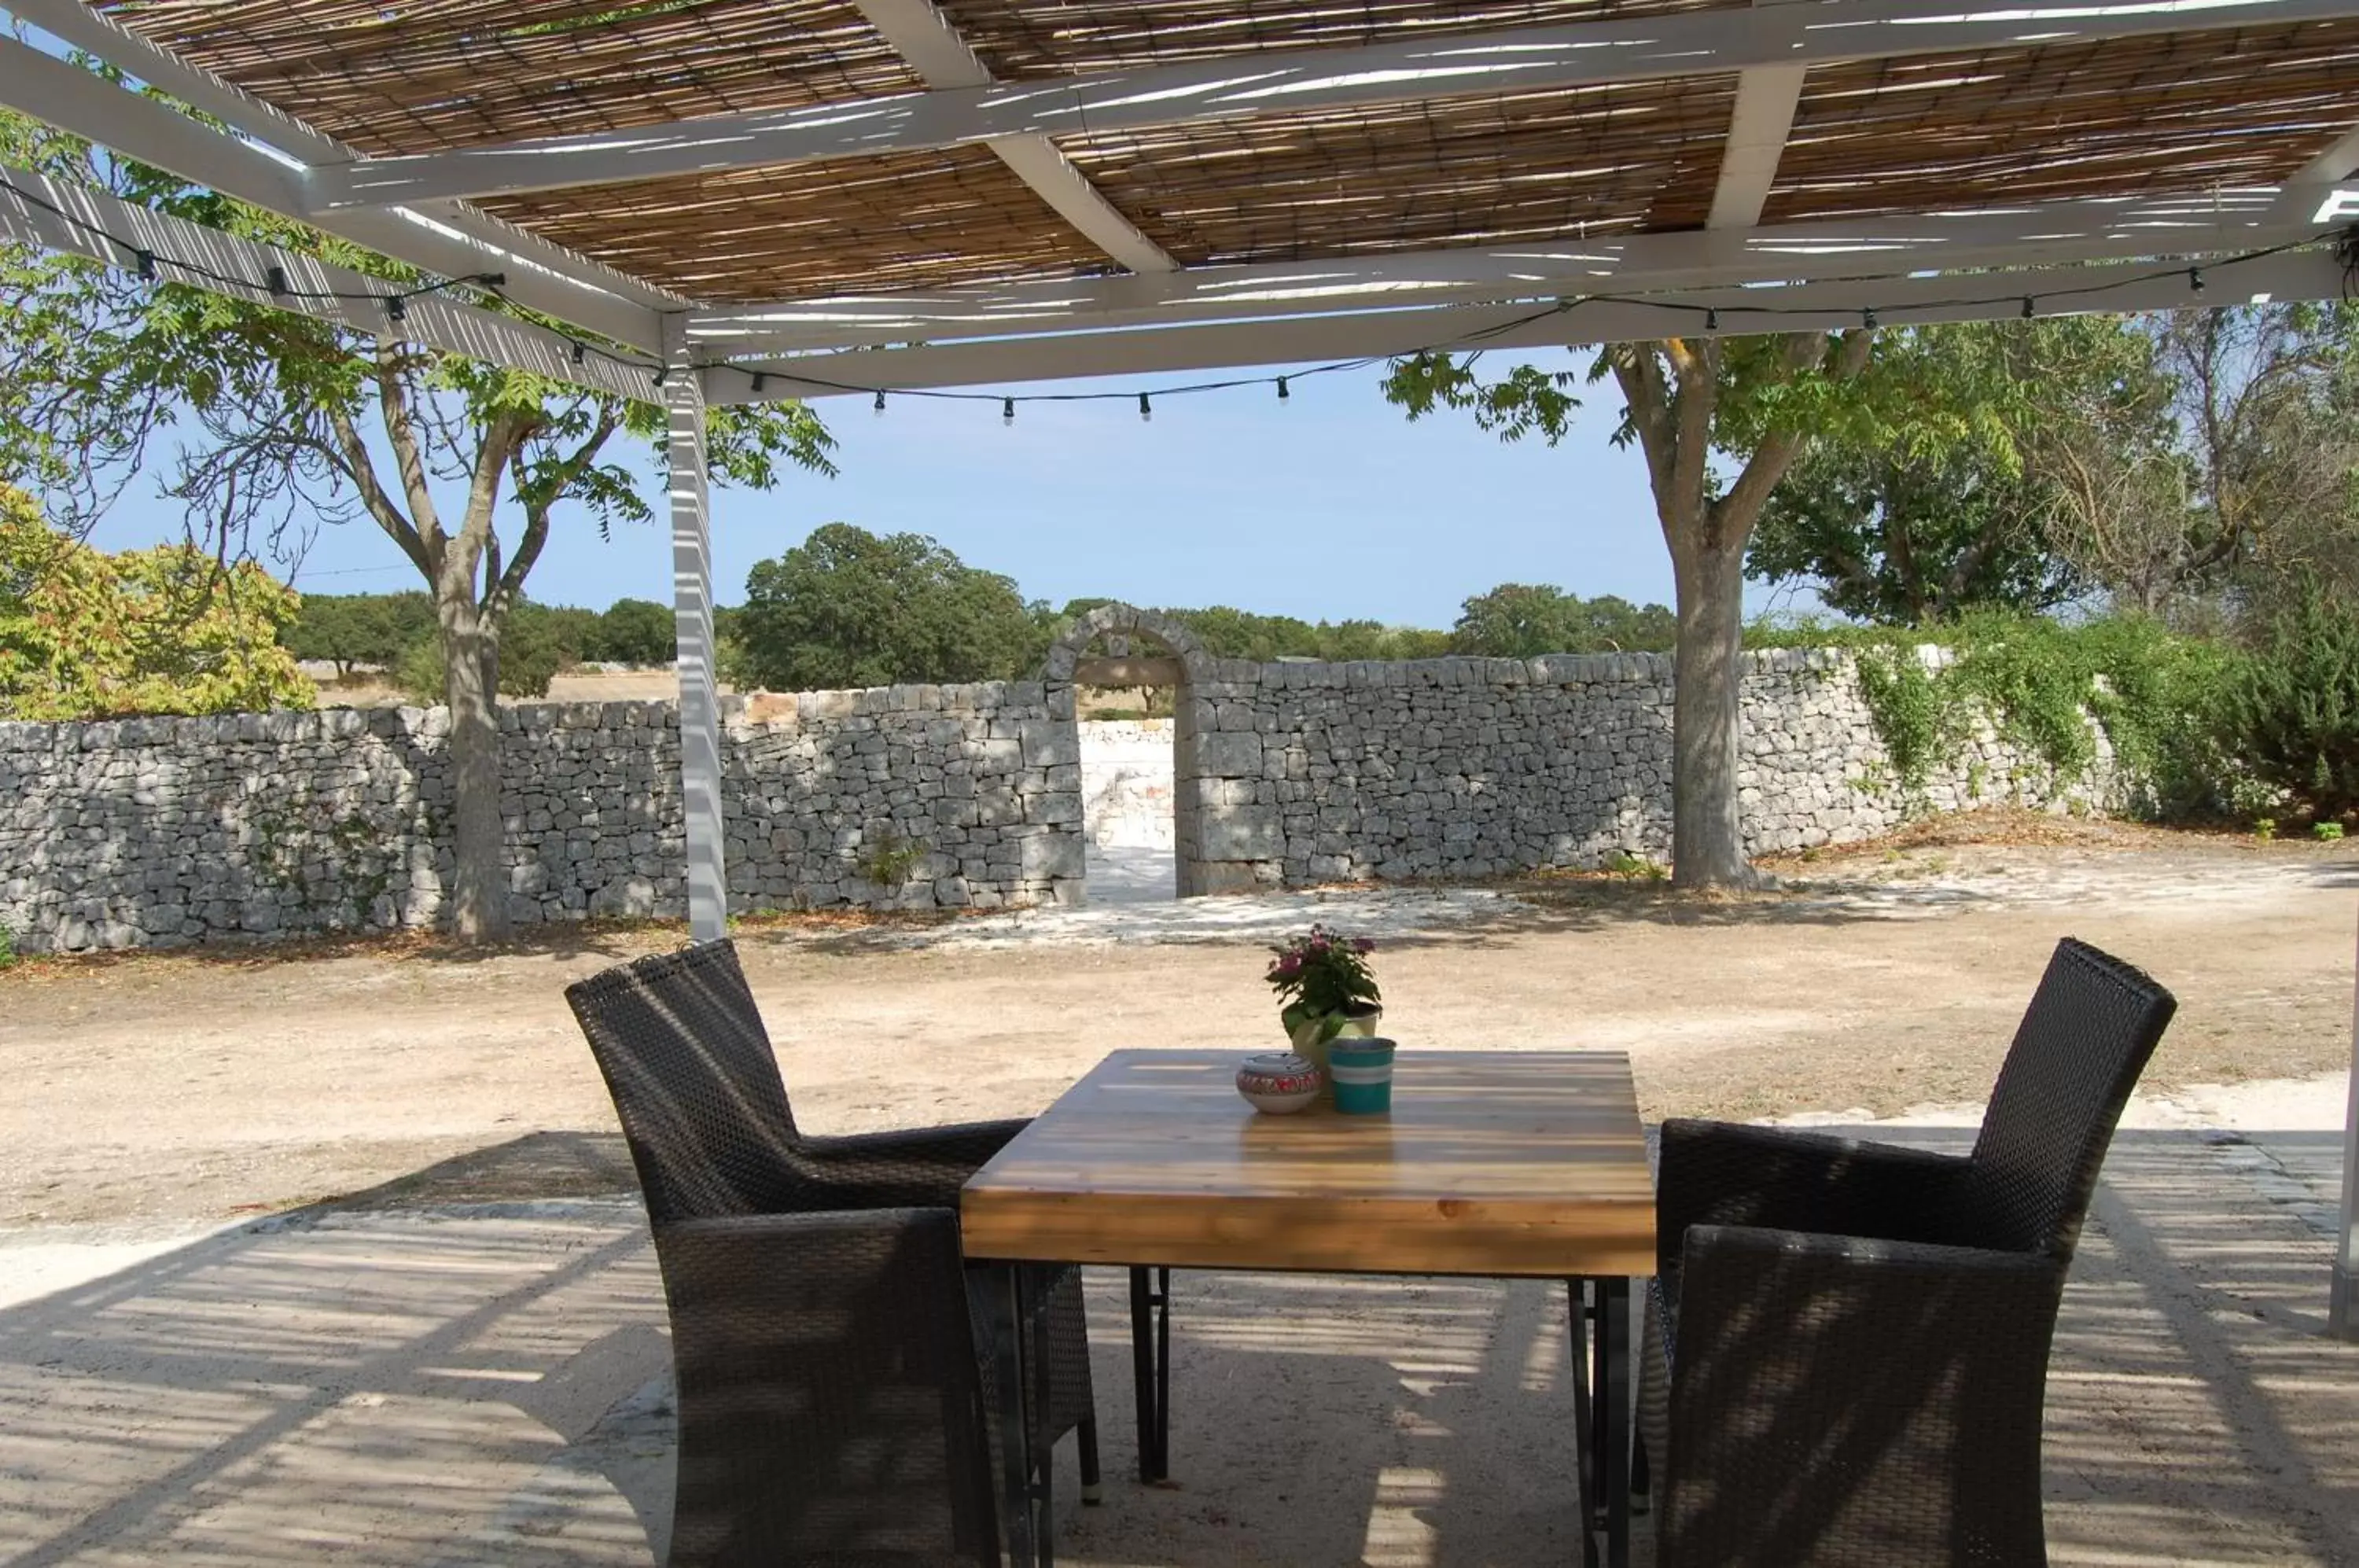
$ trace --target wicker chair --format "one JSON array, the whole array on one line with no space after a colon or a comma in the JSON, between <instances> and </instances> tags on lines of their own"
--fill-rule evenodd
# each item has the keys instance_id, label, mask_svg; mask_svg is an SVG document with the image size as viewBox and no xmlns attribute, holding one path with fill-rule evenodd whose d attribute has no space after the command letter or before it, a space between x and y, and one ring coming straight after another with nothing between
<instances>
[{"instance_id":1,"label":"wicker chair","mask_svg":"<svg viewBox=\"0 0 2359 1568\"><path fill-rule=\"evenodd\" d=\"M846 1138L809 1138L798 1132L766 1033L731 944L723 941L619 966L568 987L567 996L607 1081L640 1178L669 1306L679 1404L678 1481L669 1562L676 1568L729 1564L997 1564L1000 1561L991 1367L960 1244L957 1206L962 1182L1025 1125L1020 1120ZM1049 1281L1029 1345L1042 1382L1032 1441L1045 1476L1050 1445L1066 1432L1079 1430L1083 1483L1093 1493L1099 1468L1078 1270L1063 1269Z\"/></svg>"},{"instance_id":2,"label":"wicker chair","mask_svg":"<svg viewBox=\"0 0 2359 1568\"><path fill-rule=\"evenodd\" d=\"M1660 1568L1890 1568L2044 1563L2039 1438L2047 1359L2067 1269L2118 1116L2177 1006L2170 995L2135 969L2069 939L2059 946L2016 1036L1971 1156L1953 1156L1778 1129L1672 1119L1662 1127L1658 1186L1659 1269L1641 1376L1641 1421L1660 1492Z\"/></svg>"}]
</instances>

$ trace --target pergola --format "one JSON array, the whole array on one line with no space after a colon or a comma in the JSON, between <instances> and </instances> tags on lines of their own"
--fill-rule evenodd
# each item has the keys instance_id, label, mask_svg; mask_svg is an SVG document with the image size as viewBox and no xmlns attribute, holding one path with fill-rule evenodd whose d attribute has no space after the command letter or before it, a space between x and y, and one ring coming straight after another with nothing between
<instances>
[{"instance_id":1,"label":"pergola","mask_svg":"<svg viewBox=\"0 0 2359 1568\"><path fill-rule=\"evenodd\" d=\"M0 0L37 41L0 38L0 102L103 146L409 264L452 286L388 302L386 283L18 170L0 167L0 234L668 407L691 928L717 937L725 913L702 427L709 405L1101 376L1148 377L1223 367L1652 338L1680 332L1818 329L2344 295L2358 271L2359 180L2359 0ZM2359 1334L2352 1147L2332 1321ZM66 45L210 116L218 130L61 58ZM552 332L492 307L492 290L570 329Z\"/></svg>"}]
</instances>

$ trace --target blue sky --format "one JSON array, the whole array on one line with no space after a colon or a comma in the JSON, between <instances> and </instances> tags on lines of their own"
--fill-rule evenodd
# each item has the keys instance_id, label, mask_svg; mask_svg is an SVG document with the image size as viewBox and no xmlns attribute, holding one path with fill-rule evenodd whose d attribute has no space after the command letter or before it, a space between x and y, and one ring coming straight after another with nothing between
<instances>
[{"instance_id":1,"label":"blue sky","mask_svg":"<svg viewBox=\"0 0 2359 1568\"><path fill-rule=\"evenodd\" d=\"M1669 603L1672 578L1639 458L1607 442L1621 403L1611 383L1591 387L1579 428L1560 445L1503 444L1458 414L1410 423L1379 395L1380 367L1295 380L1284 404L1268 386L1158 399L1150 423L1128 401L1025 405L1008 428L997 404L897 397L881 418L859 398L817 404L839 441L837 478L794 474L772 492L716 491L713 519L716 598L741 601L747 570L828 521L931 535L972 564L1011 574L1027 595L1057 603L1085 594L1182 607L1223 603L1262 613L1448 626L1463 599L1503 582L1550 583L1579 593ZM618 529L609 543L579 517L563 518L527 589L540 602L602 607L619 596L669 596L669 538L661 527ZM413 571L373 526L322 528L295 579L315 593L368 592L419 586ZM179 535L184 518L145 476L125 495L92 541L113 550ZM1015 391L1136 389L1124 382L991 389ZM1585 365L1585 354L1531 355L1550 366Z\"/></svg>"}]
</instances>

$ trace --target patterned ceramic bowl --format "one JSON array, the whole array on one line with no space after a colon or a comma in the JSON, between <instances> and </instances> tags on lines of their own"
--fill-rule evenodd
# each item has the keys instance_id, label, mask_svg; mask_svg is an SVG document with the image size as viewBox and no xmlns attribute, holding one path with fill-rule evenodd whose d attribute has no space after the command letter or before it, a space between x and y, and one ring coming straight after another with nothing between
<instances>
[{"instance_id":1,"label":"patterned ceramic bowl","mask_svg":"<svg viewBox=\"0 0 2359 1568\"><path fill-rule=\"evenodd\" d=\"M1322 1084L1317 1068L1304 1058L1288 1052L1250 1055L1240 1066L1235 1079L1239 1094L1257 1110L1270 1115L1298 1112L1316 1101Z\"/></svg>"}]
</instances>

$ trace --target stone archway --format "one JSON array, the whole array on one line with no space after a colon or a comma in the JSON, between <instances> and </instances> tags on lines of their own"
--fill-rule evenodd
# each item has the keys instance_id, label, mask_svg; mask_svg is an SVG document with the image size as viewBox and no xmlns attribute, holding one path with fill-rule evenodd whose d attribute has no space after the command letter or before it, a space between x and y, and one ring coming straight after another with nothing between
<instances>
[{"instance_id":1,"label":"stone archway","mask_svg":"<svg viewBox=\"0 0 2359 1568\"><path fill-rule=\"evenodd\" d=\"M1188 628L1167 615L1112 602L1086 614L1050 648L1042 674L1051 713L1073 715L1078 731L1077 686L1172 685L1173 689L1173 830L1177 894L1184 898L1214 890L1207 873L1201 829L1202 779L1197 691L1215 677L1215 661ZM1134 643L1140 638L1161 648L1160 656L1140 652Z\"/></svg>"}]
</instances>

